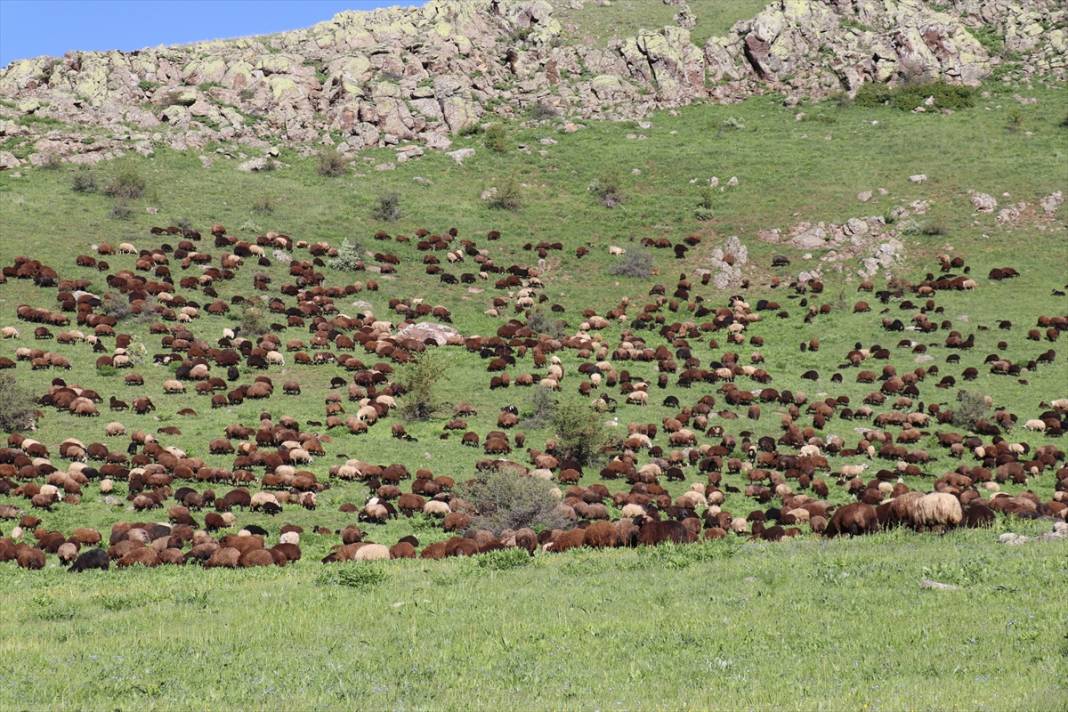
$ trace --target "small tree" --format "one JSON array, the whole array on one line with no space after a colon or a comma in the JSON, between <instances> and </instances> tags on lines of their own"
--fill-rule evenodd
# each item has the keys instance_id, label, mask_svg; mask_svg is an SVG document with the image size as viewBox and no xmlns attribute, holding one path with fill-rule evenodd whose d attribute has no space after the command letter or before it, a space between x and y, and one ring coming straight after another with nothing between
<instances>
[{"instance_id":1,"label":"small tree","mask_svg":"<svg viewBox=\"0 0 1068 712\"><path fill-rule=\"evenodd\" d=\"M239 330L242 335L248 338L255 338L260 336L267 332L269 327L266 320L266 315L262 307L258 304L253 302L246 301L241 304L240 313Z\"/></svg>"},{"instance_id":2,"label":"small tree","mask_svg":"<svg viewBox=\"0 0 1068 712\"><path fill-rule=\"evenodd\" d=\"M534 332L538 334L544 334L558 340L564 336L566 329L566 325L563 320L557 319L540 307L535 307L527 314L527 326Z\"/></svg>"},{"instance_id":3,"label":"small tree","mask_svg":"<svg viewBox=\"0 0 1068 712\"><path fill-rule=\"evenodd\" d=\"M0 378L0 430L9 433L34 429L36 420L36 412L32 394L21 385L15 377L9 374L2 374Z\"/></svg>"},{"instance_id":4,"label":"small tree","mask_svg":"<svg viewBox=\"0 0 1068 712\"><path fill-rule=\"evenodd\" d=\"M429 351L424 351L416 357L414 361L408 365L402 379L405 393L401 400L401 413L408 420L427 420L442 406L435 392L438 384L445 373L445 368L437 354Z\"/></svg>"},{"instance_id":5,"label":"small tree","mask_svg":"<svg viewBox=\"0 0 1068 712\"><path fill-rule=\"evenodd\" d=\"M400 201L400 195L394 192L390 192L378 196L374 207L372 210L372 217L378 220L390 222L396 221L401 218Z\"/></svg>"},{"instance_id":6,"label":"small tree","mask_svg":"<svg viewBox=\"0 0 1068 712\"><path fill-rule=\"evenodd\" d=\"M705 221L711 220L714 216L713 207L714 194L711 186L705 186L701 191L695 212L695 216L698 220Z\"/></svg>"},{"instance_id":7,"label":"small tree","mask_svg":"<svg viewBox=\"0 0 1068 712\"><path fill-rule=\"evenodd\" d=\"M488 206L493 209L513 211L519 210L522 205L521 195L518 183L513 179L509 178L498 185L494 188L488 200Z\"/></svg>"},{"instance_id":8,"label":"small tree","mask_svg":"<svg viewBox=\"0 0 1068 712\"><path fill-rule=\"evenodd\" d=\"M121 294L110 291L104 293L101 299L101 309L107 316L112 317L119 321L125 320L131 313L131 305L128 298Z\"/></svg>"},{"instance_id":9,"label":"small tree","mask_svg":"<svg viewBox=\"0 0 1068 712\"><path fill-rule=\"evenodd\" d=\"M458 489L461 496L473 505L477 513L472 523L474 527L487 529L497 534L506 529L515 530L526 527L537 529L565 528L568 522L559 507L559 503L553 493L554 484L550 481L522 475L510 470L501 470L462 484Z\"/></svg>"},{"instance_id":10,"label":"small tree","mask_svg":"<svg viewBox=\"0 0 1068 712\"><path fill-rule=\"evenodd\" d=\"M556 437L558 450L566 458L574 459L581 464L586 464L595 459L603 447L607 444L609 437L601 418L587 403L570 400L556 405L551 421Z\"/></svg>"},{"instance_id":11,"label":"small tree","mask_svg":"<svg viewBox=\"0 0 1068 712\"><path fill-rule=\"evenodd\" d=\"M337 250L337 255L329 260L327 264L332 269L349 272L360 269L362 248L359 244L351 242L345 237Z\"/></svg>"},{"instance_id":12,"label":"small tree","mask_svg":"<svg viewBox=\"0 0 1068 712\"><path fill-rule=\"evenodd\" d=\"M499 124L492 124L485 129L484 136L484 143L487 148L497 153L505 153L508 149L507 135L503 126Z\"/></svg>"}]
</instances>

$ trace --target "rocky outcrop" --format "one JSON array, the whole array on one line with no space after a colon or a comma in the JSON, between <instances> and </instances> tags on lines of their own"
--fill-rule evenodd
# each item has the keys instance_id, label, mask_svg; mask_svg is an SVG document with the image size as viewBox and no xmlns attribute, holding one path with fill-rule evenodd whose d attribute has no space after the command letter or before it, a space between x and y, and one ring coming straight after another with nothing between
<instances>
[{"instance_id":1,"label":"rocky outcrop","mask_svg":"<svg viewBox=\"0 0 1068 712\"><path fill-rule=\"evenodd\" d=\"M262 151L277 143L335 143L341 152L419 141L439 150L448 148L451 136L481 122L489 112L513 118L535 109L540 117L621 119L705 99L730 101L771 89L795 98L855 90L866 81L891 83L918 77L973 84L989 74L1000 59L989 52L997 42L1039 70L1055 76L1065 76L1065 8L1053 1L955 0L948 6L912 0L780 0L698 48L692 41L688 5L681 3L676 25L644 30L601 48L561 44L561 27L548 0L431 0L421 7L343 13L307 29L274 35L126 52L71 52L61 58L43 57L15 62L0 71L0 139L21 135L30 163L44 162L49 154L88 162L130 150L149 153L158 145L197 150L212 142L236 142ZM0 163L6 166L20 162L10 151Z\"/></svg>"}]
</instances>

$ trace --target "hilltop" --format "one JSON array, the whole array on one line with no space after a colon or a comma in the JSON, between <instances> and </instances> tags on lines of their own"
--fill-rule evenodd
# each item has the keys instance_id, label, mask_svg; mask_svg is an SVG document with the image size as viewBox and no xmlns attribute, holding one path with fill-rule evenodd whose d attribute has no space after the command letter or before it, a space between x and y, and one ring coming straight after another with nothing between
<instances>
[{"instance_id":1,"label":"hilltop","mask_svg":"<svg viewBox=\"0 0 1068 712\"><path fill-rule=\"evenodd\" d=\"M698 101L734 102L757 93L778 91L788 103L843 92L853 94L865 83L936 81L974 85L986 78L1064 77L1068 67L1064 5L1053 0L982 3L964 0L943 4L913 1L780 0L762 8L751 0L687 3L681 0L599 3L568 0L433 0L420 7L343 13L307 29L264 36L122 52L81 52L16 61L0 72L0 169L61 159L86 164L132 151L147 155L162 146L198 150L223 142L262 152L280 145L334 143L344 155L369 147L403 147L407 157L420 153L408 143L447 149L455 136L495 119L548 121L567 131L577 130L576 120L633 118ZM726 26L728 19L752 15Z\"/></svg>"}]
</instances>

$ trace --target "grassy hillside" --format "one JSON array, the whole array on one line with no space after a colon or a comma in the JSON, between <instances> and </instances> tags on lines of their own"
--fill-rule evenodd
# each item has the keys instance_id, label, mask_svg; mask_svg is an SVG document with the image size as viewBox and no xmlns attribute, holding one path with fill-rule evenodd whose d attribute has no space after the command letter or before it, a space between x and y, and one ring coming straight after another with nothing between
<instances>
[{"instance_id":1,"label":"grassy hillside","mask_svg":"<svg viewBox=\"0 0 1068 712\"><path fill-rule=\"evenodd\" d=\"M993 375L984 360L990 352L1025 361L1055 345L1023 338L1039 314L1064 314L1068 248L1064 212L1007 226L972 209L968 191L989 192L1003 205L1068 190L1064 86L1011 89L989 84L973 108L937 116L830 102L785 109L777 97L755 98L734 106L695 106L651 117L649 126L592 123L569 135L550 123L505 126L505 151L489 150L481 133L458 138L454 148L476 148L462 166L439 152L377 171L394 153L368 151L340 178L318 176L315 159L283 149L275 171L237 172L237 159L209 150L210 168L193 155L164 151L97 166L0 172L0 265L26 254L105 292L104 273L74 265L100 241L157 247L149 227L185 221L205 232L216 222L246 240L271 229L311 242L351 240L402 259L396 275L325 271L330 286L377 278L382 288L337 301L342 312L369 302L378 317L399 321L388 300L413 296L448 308L460 333L491 335L514 312L489 317L494 282L448 285L426 274L415 244L373 240L375 231L411 235L420 227L475 239L501 265L538 262L525 243L560 242L542 266L546 305L560 304L570 333L587 307L603 313L627 297L642 305L653 287L707 266L710 251L737 234L749 249L747 300L780 300L790 317L765 316L745 333L766 339L762 352L776 388L861 399L877 386L858 383L842 361L855 342L887 345L899 373L920 365L902 338L926 344L944 376L974 366L980 375L965 386L1026 419L1041 413L1040 401L1068 396L1068 368L1063 357L1018 377ZM1049 523L999 519L997 529L922 536L897 532L855 541L826 542L809 533L782 544L728 542L677 549L538 555L528 565L496 571L493 559L393 562L373 569L319 564L339 538L311 533L315 525L334 530L356 520L338 506L365 502L367 486L334 481L312 512L289 506L277 517L241 511L238 525L259 524L275 535L286 521L303 525L303 560L289 567L244 571L160 568L71 577L51 557L43 573L0 565L0 708L349 707L372 709L564 708L1057 709L1065 689L1064 543L1011 548L994 544L999 531L1047 531ZM72 358L71 372L15 370L21 383L40 395L55 377L122 398L150 395L158 411L145 417L123 412L86 420L48 408L35 437L53 447L68 436L104 442L104 424L114 418L133 429L181 428L164 440L223 468L234 458L207 454L205 444L231 422L254 424L262 411L318 422L335 367L274 366L266 373L278 384L295 377L305 392L213 411L203 395L164 396L160 384L171 372L150 362L161 340L135 319L120 323L146 350L144 388L122 386L123 372L96 371L90 346L33 341L32 326L15 319L19 303L58 309L54 290L11 279L0 287L0 326L19 326L21 339L0 341L0 356L12 358L19 345L47 348ZM811 321L785 283L825 254L760 241L758 230L889 213L920 199L931 207L901 239L906 248L892 275L913 282L937 270L940 253L965 256L979 287L969 292L938 292L939 318L976 337L976 346L949 365L945 331L887 333L879 320L913 313L857 293L856 259L824 272L825 291L808 299L833 309ZM326 482L329 467L349 456L467 479L483 452L440 437L449 412L406 426L414 441L391 439L388 422L359 437L335 429L311 469ZM529 408L531 388L489 392L485 362L459 349L444 349L443 401L473 403L472 430L493 430L501 405ZM614 276L609 244L640 252L641 238L702 236L684 259L652 249L656 273L645 279ZM80 504L41 514L46 527L65 531L143 517L87 488ZM122 170L143 175L148 190L117 220L111 197L71 190L75 174L91 174L101 187ZM643 408L620 403L617 422L658 422L679 410L661 405L668 394L688 403L716 387L678 388L673 381ZM445 537L437 523L419 515L364 527L372 540L388 544L411 532L425 544ZM291 279L275 259L268 268L249 263L218 288L221 299L250 294L252 274L267 273L276 287ZM782 410L770 404L760 420L719 420L729 435L779 435ZM909 485L922 488L961 463L938 448L932 427L918 444L937 458ZM509 181L519 183L520 209L494 211L479 194ZM738 185L713 194L712 219L699 221L694 212L711 175ZM399 194L402 218L386 224L371 216L378 195ZM212 341L235 322L235 314L195 319L195 332ZM620 184L621 205L606 209L588 187L611 176ZM1054 482L1049 472L1003 489L1051 498ZM866 422L835 421L826 429L854 444ZM728 349L695 338L695 354L705 365ZM929 381L923 399L953 406L957 389L937 390ZM991 268L1012 265L1022 277L999 284L985 277ZM726 504L741 515L762 505L736 491ZM1010 439L1035 446L1055 441L1017 427ZM958 591L919 591L924 576L962 586ZM713 306L724 305L729 295L708 286L693 290ZM621 364L656 384L656 363ZM527 447L542 448L552 432L527 428ZM613 324L602 332L606 344L617 345L625 325ZM134 267L135 255L108 257L112 270ZM701 475L688 471L686 481L664 484L676 496ZM873 313L851 312L860 298L872 301ZM581 359L564 351L564 366L571 375ZM801 353L797 345L816 337L822 348ZM832 502L851 499L844 487L831 487ZM528 354L511 372L535 371ZM308 338L307 329L292 328L282 338ZM773 255L787 256L791 266L772 268ZM744 476L727 475L725 482L743 489ZM820 371L816 382L799 378L807 368ZM572 374L562 388L572 395L579 377ZM862 190L876 191L871 203L857 202ZM589 467L582 484L600 481ZM1014 93L1038 99L1022 106ZM261 373L242 368L243 382ZM475 270L470 261L447 271Z\"/></svg>"}]
</instances>

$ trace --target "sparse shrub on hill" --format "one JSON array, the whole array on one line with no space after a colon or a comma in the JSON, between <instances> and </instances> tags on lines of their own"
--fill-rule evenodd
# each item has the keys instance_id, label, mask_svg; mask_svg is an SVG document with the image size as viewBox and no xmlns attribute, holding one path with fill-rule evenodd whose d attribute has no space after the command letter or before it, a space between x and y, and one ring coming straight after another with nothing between
<instances>
[{"instance_id":1,"label":"sparse shrub on hill","mask_svg":"<svg viewBox=\"0 0 1068 712\"><path fill-rule=\"evenodd\" d=\"M251 208L253 212L261 214L270 214L274 212L274 200L270 195L264 194L254 200Z\"/></svg>"},{"instance_id":2,"label":"sparse shrub on hill","mask_svg":"<svg viewBox=\"0 0 1068 712\"><path fill-rule=\"evenodd\" d=\"M538 387L533 391L528 411L521 423L524 428L531 429L541 429L553 422L557 403L555 396L548 388Z\"/></svg>"},{"instance_id":3,"label":"sparse shrub on hill","mask_svg":"<svg viewBox=\"0 0 1068 712\"><path fill-rule=\"evenodd\" d=\"M317 171L320 176L329 177L337 177L342 175L346 172L348 163L347 159L343 156L333 147L324 147L317 153Z\"/></svg>"},{"instance_id":4,"label":"sparse shrub on hill","mask_svg":"<svg viewBox=\"0 0 1068 712\"><path fill-rule=\"evenodd\" d=\"M617 263L610 270L610 274L617 276L622 276L638 278L648 278L654 273L654 263L652 255L647 252L639 251L631 251L621 256Z\"/></svg>"},{"instance_id":5,"label":"sparse shrub on hill","mask_svg":"<svg viewBox=\"0 0 1068 712\"><path fill-rule=\"evenodd\" d=\"M79 170L73 174L71 188L74 192L81 193L96 193L98 188L95 175L87 170Z\"/></svg>"},{"instance_id":6,"label":"sparse shrub on hill","mask_svg":"<svg viewBox=\"0 0 1068 712\"><path fill-rule=\"evenodd\" d=\"M106 315L121 321L128 317L131 313L131 306L128 298L121 294L109 291L104 294L101 299L101 308Z\"/></svg>"},{"instance_id":7,"label":"sparse shrub on hill","mask_svg":"<svg viewBox=\"0 0 1068 712\"><path fill-rule=\"evenodd\" d=\"M581 464L585 464L594 460L609 440L609 436L600 416L585 402L572 400L557 403L552 414L551 424L556 437L557 448L563 457L575 460Z\"/></svg>"},{"instance_id":8,"label":"sparse shrub on hill","mask_svg":"<svg viewBox=\"0 0 1068 712\"><path fill-rule=\"evenodd\" d=\"M980 421L988 420L991 406L987 396L976 392L962 390L957 393L958 406L953 412L953 424L974 431Z\"/></svg>"},{"instance_id":9,"label":"sparse shrub on hill","mask_svg":"<svg viewBox=\"0 0 1068 712\"><path fill-rule=\"evenodd\" d=\"M527 326L533 331L538 334L544 334L557 339L562 338L565 334L565 324L562 320L554 318L551 314L539 307L535 307L529 313L527 317Z\"/></svg>"},{"instance_id":10,"label":"sparse shrub on hill","mask_svg":"<svg viewBox=\"0 0 1068 712\"><path fill-rule=\"evenodd\" d=\"M858 106L868 108L887 106L904 111L912 111L921 106L929 110L938 111L943 109L958 110L970 108L975 104L975 90L970 87L937 81L918 81L905 83L895 87L876 82L864 83L857 92L852 103ZM933 101L929 107L924 104L930 97Z\"/></svg>"},{"instance_id":11,"label":"sparse shrub on hill","mask_svg":"<svg viewBox=\"0 0 1068 712\"><path fill-rule=\"evenodd\" d=\"M134 166L128 164L118 169L104 188L104 193L109 196L121 200L135 200L142 197L146 188L146 180Z\"/></svg>"},{"instance_id":12,"label":"sparse shrub on hill","mask_svg":"<svg viewBox=\"0 0 1068 712\"><path fill-rule=\"evenodd\" d=\"M21 385L16 377L8 374L2 374L0 378L0 431L7 433L30 430L34 427L36 414L33 395Z\"/></svg>"},{"instance_id":13,"label":"sparse shrub on hill","mask_svg":"<svg viewBox=\"0 0 1068 712\"><path fill-rule=\"evenodd\" d=\"M539 121L549 120L557 117L558 113L557 110L545 102L539 101L530 109L530 117L532 120Z\"/></svg>"},{"instance_id":14,"label":"sparse shrub on hill","mask_svg":"<svg viewBox=\"0 0 1068 712\"><path fill-rule=\"evenodd\" d=\"M613 208L621 204L624 199L621 186L621 181L618 175L613 172L608 172L597 178L590 186L590 190L600 204L608 208Z\"/></svg>"},{"instance_id":15,"label":"sparse shrub on hill","mask_svg":"<svg viewBox=\"0 0 1068 712\"><path fill-rule=\"evenodd\" d=\"M495 187L491 189L487 202L488 207L493 209L513 211L519 210L522 206L522 202L519 185L515 179L510 178L503 181Z\"/></svg>"},{"instance_id":16,"label":"sparse shrub on hill","mask_svg":"<svg viewBox=\"0 0 1068 712\"><path fill-rule=\"evenodd\" d=\"M268 326L266 314L261 306L252 302L246 301L241 304L239 315L239 327L241 335L247 338L254 339L262 335L268 331Z\"/></svg>"},{"instance_id":17,"label":"sparse shrub on hill","mask_svg":"<svg viewBox=\"0 0 1068 712\"><path fill-rule=\"evenodd\" d=\"M698 220L705 221L711 220L714 216L713 207L714 194L711 186L705 186L701 191L695 212L695 216Z\"/></svg>"},{"instance_id":18,"label":"sparse shrub on hill","mask_svg":"<svg viewBox=\"0 0 1068 712\"><path fill-rule=\"evenodd\" d=\"M428 351L419 354L406 368L402 380L405 390L400 406L401 414L408 420L427 420L442 406L437 394L437 387L445 373L445 367L436 353Z\"/></svg>"},{"instance_id":19,"label":"sparse shrub on hill","mask_svg":"<svg viewBox=\"0 0 1068 712\"><path fill-rule=\"evenodd\" d=\"M501 124L492 124L484 129L484 144L490 150L497 153L505 153L508 149L507 133Z\"/></svg>"},{"instance_id":20,"label":"sparse shrub on hill","mask_svg":"<svg viewBox=\"0 0 1068 712\"><path fill-rule=\"evenodd\" d=\"M461 497L471 503L478 513L471 524L475 527L487 529L497 534L506 529L516 530L525 527L537 530L566 527L568 522L558 508L559 502L552 492L555 485L550 481L535 477L523 476L511 471L503 470L490 473L465 483L458 488Z\"/></svg>"},{"instance_id":21,"label":"sparse shrub on hill","mask_svg":"<svg viewBox=\"0 0 1068 712\"><path fill-rule=\"evenodd\" d=\"M327 264L331 269L342 271L354 271L358 270L361 262L362 246L358 243L352 242L345 238L337 249L337 255L329 260Z\"/></svg>"},{"instance_id":22,"label":"sparse shrub on hill","mask_svg":"<svg viewBox=\"0 0 1068 712\"><path fill-rule=\"evenodd\" d=\"M400 196L395 192L390 192L379 195L372 210L372 217L377 220L392 222L400 219L402 214L400 208Z\"/></svg>"},{"instance_id":23,"label":"sparse shrub on hill","mask_svg":"<svg viewBox=\"0 0 1068 712\"><path fill-rule=\"evenodd\" d=\"M125 201L120 200L115 202L109 212L109 216L113 219L120 220L128 220L132 215L132 210Z\"/></svg>"}]
</instances>

